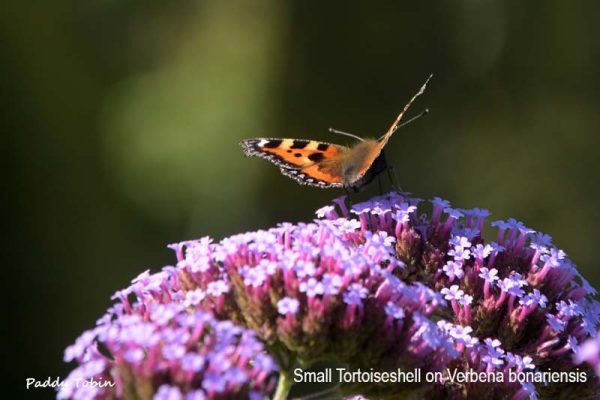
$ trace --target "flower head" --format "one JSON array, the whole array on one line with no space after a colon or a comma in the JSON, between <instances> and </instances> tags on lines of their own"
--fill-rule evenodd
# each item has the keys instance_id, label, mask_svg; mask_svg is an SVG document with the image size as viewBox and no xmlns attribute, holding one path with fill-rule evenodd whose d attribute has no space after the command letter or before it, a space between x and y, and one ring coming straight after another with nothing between
<instances>
[{"instance_id":1,"label":"flower head","mask_svg":"<svg viewBox=\"0 0 600 400\"><path fill-rule=\"evenodd\" d=\"M254 332L238 326L228 321L219 321L211 313L197 309L193 310L182 295L177 301L172 293L169 300L161 299L154 295L147 295L131 305L129 311L116 312L112 311L93 330L87 331L71 346L65 351L65 361L76 360L80 365L69 374L58 394L59 399L117 398L142 397L154 391L153 399L164 399L244 397L251 392L267 395L274 389L274 373L278 368ZM90 379L111 384L100 386L79 385L80 380Z\"/></svg>"},{"instance_id":2,"label":"flower head","mask_svg":"<svg viewBox=\"0 0 600 400\"><path fill-rule=\"evenodd\" d=\"M156 274L143 273L126 289L115 294L118 302L94 329L85 333L65 351L65 359L79 361L72 378L94 374L116 376L120 387L93 396L122 398L125 388L150 386L158 398L214 398L242 395L268 394L274 388L270 373L278 367L289 372L296 362L308 364L315 360L334 360L352 369L422 369L433 372L457 368L508 374L511 369L537 371L550 368L567 372L584 360L598 366L597 343L585 341L598 330L600 306L592 297L594 292L564 252L551 245L549 236L537 233L514 219L492 223L498 230L495 242L486 242L482 236L490 212L481 209L461 210L436 197L431 215L416 216L419 200L393 193L348 207L343 197L317 211L318 219L310 223L282 224L275 228L232 236L215 244L207 238L173 245L178 263ZM450 387L437 382L419 385L426 398L461 398L465 391L482 398L536 397L538 382L502 382ZM357 393L396 396L409 389L403 385L362 384L339 387L344 395ZM82 398L86 396L64 390L61 398ZM111 357L103 355L97 344L109 350ZM579 383L573 393L590 389ZM263 343L268 343L272 355L266 354Z\"/></svg>"}]
</instances>

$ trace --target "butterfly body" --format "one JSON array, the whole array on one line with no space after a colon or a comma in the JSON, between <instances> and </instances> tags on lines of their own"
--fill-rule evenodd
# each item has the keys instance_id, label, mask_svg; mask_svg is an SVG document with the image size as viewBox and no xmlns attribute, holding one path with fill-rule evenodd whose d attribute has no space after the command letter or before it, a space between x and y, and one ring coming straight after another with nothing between
<instances>
[{"instance_id":1,"label":"butterfly body","mask_svg":"<svg viewBox=\"0 0 600 400\"><path fill-rule=\"evenodd\" d=\"M348 157L343 164L342 173L346 187L358 191L365 187L368 184L378 175L387 169L387 165L383 149L379 149L379 145L377 141L373 140L366 140L349 149Z\"/></svg>"},{"instance_id":2,"label":"butterfly body","mask_svg":"<svg viewBox=\"0 0 600 400\"><path fill-rule=\"evenodd\" d=\"M379 147L379 143L373 139L366 139L344 150L337 159L334 159L330 162L338 168L334 171L337 175L342 177L343 187L356 191L360 191L365 186L369 183L380 173L384 171L387 167L383 151Z\"/></svg>"},{"instance_id":3,"label":"butterfly body","mask_svg":"<svg viewBox=\"0 0 600 400\"><path fill-rule=\"evenodd\" d=\"M380 173L386 170L387 166L383 150L392 134L396 131L403 115L418 95L423 93L430 76L418 92L403 109L387 132L380 139L363 139L356 137L360 141L349 147L314 140L296 139L258 138L244 140L240 143L246 156L254 156L266 159L278 166L283 174L295 180L300 184L325 188L343 188L347 190L360 191Z\"/></svg>"}]
</instances>

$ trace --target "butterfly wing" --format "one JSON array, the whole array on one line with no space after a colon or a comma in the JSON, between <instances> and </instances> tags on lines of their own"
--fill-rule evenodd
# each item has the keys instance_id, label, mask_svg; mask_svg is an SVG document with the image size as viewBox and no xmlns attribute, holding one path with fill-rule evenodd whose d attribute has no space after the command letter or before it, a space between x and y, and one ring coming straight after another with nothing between
<instances>
[{"instance_id":1,"label":"butterfly wing","mask_svg":"<svg viewBox=\"0 0 600 400\"><path fill-rule=\"evenodd\" d=\"M357 173L355 182L360 180L367 172L380 155L384 147L393 133L397 130L402 118L405 113L415 100L419 96L425 91L427 84L433 75L430 75L418 91L405 106L388 130L378 141L377 146L373 147L363 161L360 168Z\"/></svg>"},{"instance_id":2,"label":"butterfly wing","mask_svg":"<svg viewBox=\"0 0 600 400\"><path fill-rule=\"evenodd\" d=\"M256 138L243 140L240 144L246 156L256 156L267 160L280 167L281 172L301 184L324 188L341 187L343 182L342 177L325 166L347 148L342 146L311 140L291 139Z\"/></svg>"}]
</instances>

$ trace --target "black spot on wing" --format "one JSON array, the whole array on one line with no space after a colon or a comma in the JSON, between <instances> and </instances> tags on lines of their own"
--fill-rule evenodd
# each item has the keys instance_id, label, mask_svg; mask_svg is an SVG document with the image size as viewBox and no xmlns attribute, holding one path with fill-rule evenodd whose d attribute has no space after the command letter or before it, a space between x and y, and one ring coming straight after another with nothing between
<instances>
[{"instance_id":1,"label":"black spot on wing","mask_svg":"<svg viewBox=\"0 0 600 400\"><path fill-rule=\"evenodd\" d=\"M296 138L293 142L292 146L289 147L292 149L302 149L306 147L310 141L308 140L297 140Z\"/></svg>"},{"instance_id":2,"label":"black spot on wing","mask_svg":"<svg viewBox=\"0 0 600 400\"><path fill-rule=\"evenodd\" d=\"M320 143L317 147L317 150L321 151L325 151L329 148L329 144L324 143Z\"/></svg>"},{"instance_id":3,"label":"black spot on wing","mask_svg":"<svg viewBox=\"0 0 600 400\"><path fill-rule=\"evenodd\" d=\"M272 139L265 143L262 147L269 148L276 148L280 146L283 141L279 139Z\"/></svg>"},{"instance_id":4,"label":"black spot on wing","mask_svg":"<svg viewBox=\"0 0 600 400\"><path fill-rule=\"evenodd\" d=\"M309 155L308 158L309 159L314 162L318 162L322 160L324 157L323 153L317 152L316 152Z\"/></svg>"}]
</instances>

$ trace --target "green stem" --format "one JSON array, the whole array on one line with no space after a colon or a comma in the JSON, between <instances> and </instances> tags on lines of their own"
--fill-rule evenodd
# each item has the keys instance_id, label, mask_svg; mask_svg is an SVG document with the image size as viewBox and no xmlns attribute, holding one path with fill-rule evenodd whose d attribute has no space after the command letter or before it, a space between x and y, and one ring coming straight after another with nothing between
<instances>
[{"instance_id":1,"label":"green stem","mask_svg":"<svg viewBox=\"0 0 600 400\"><path fill-rule=\"evenodd\" d=\"M273 400L283 400L287 399L287 396L291 388L293 381L290 376L289 372L283 369L279 373L279 378L277 388Z\"/></svg>"}]
</instances>

